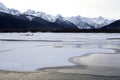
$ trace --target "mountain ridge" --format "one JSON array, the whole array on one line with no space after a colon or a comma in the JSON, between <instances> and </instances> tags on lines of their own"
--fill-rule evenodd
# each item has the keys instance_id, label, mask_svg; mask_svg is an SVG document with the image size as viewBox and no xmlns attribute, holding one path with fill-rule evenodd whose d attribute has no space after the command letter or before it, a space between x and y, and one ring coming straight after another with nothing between
<instances>
[{"instance_id":1,"label":"mountain ridge","mask_svg":"<svg viewBox=\"0 0 120 80\"><path fill-rule=\"evenodd\" d=\"M90 18L79 16L65 17L64 17L60 15L53 16L49 14L47 14L44 12L37 12L33 10L29 9L26 11L22 13L19 11L14 9L10 9L6 7L3 3L0 3L0 12L4 12L10 14L19 16L19 15L23 14L24 15L29 15L26 17L30 20L31 20L36 17L39 17L47 21L51 22L55 22L59 17L57 16L60 16L65 19L62 20L66 20L69 21L74 24L80 29L93 29L93 27L97 29L98 29L104 26L108 25L116 20L109 20L102 17L94 18Z\"/></svg>"},{"instance_id":2,"label":"mountain ridge","mask_svg":"<svg viewBox=\"0 0 120 80\"><path fill-rule=\"evenodd\" d=\"M112 29L113 31L113 29L116 30L120 30L120 20L118 20L106 26L102 27L102 29L108 30Z\"/></svg>"},{"instance_id":3,"label":"mountain ridge","mask_svg":"<svg viewBox=\"0 0 120 80\"><path fill-rule=\"evenodd\" d=\"M79 16L65 17L64 17L61 15L51 16L53 15L47 14L44 12L37 12L33 10L30 9L22 13L20 11L13 9L8 8L2 3L0 3L0 30L4 30L6 29L6 30L10 28L17 31L24 31L21 29L25 28L25 31L29 30L34 31L36 30L41 31L59 31L63 30L65 31L70 30L71 32L71 30L75 31L81 29L94 29L92 30L99 29L104 29L104 27L108 26L116 21L117 20L109 20L102 17L101 16L97 18L91 18ZM7 20L7 24L5 24L6 22ZM11 21L12 19L13 21L13 22ZM8 18L5 17L7 16ZM21 30L18 29L20 28ZM8 24L10 25L7 25ZM7 26L9 27L6 27ZM4 26L4 29L3 28Z\"/></svg>"}]
</instances>

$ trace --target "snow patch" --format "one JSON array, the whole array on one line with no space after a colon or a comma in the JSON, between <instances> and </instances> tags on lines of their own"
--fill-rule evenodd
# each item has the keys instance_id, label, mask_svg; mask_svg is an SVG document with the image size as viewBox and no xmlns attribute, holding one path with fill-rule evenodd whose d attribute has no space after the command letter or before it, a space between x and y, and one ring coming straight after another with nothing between
<instances>
[{"instance_id":1,"label":"snow patch","mask_svg":"<svg viewBox=\"0 0 120 80\"><path fill-rule=\"evenodd\" d=\"M31 21L32 21L34 17L30 16L25 16Z\"/></svg>"}]
</instances>

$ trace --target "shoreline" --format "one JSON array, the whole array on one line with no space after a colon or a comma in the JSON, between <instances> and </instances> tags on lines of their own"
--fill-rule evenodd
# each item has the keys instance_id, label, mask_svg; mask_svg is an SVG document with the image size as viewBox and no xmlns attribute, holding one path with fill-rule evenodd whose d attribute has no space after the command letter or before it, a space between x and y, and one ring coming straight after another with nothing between
<instances>
[{"instance_id":1,"label":"shoreline","mask_svg":"<svg viewBox=\"0 0 120 80\"><path fill-rule=\"evenodd\" d=\"M80 66L65 66L57 67L43 68L42 68L37 71L41 71L56 72L60 73L75 74L86 75L101 76L114 77L118 77L119 76L120 78L120 68L112 67L107 67L93 66L82 65Z\"/></svg>"},{"instance_id":2,"label":"shoreline","mask_svg":"<svg viewBox=\"0 0 120 80\"><path fill-rule=\"evenodd\" d=\"M0 70L0 80L120 80L120 76L112 76L104 75L106 76L102 75L97 75L87 74L83 74L77 73L82 69L86 69L89 67L87 66L60 66L62 67L58 67L44 68L40 69L33 72L29 72L17 71L10 71ZM91 67L91 68L95 68L96 67ZM90 67L88 68L90 69ZM72 70L72 74L71 72Z\"/></svg>"},{"instance_id":3,"label":"shoreline","mask_svg":"<svg viewBox=\"0 0 120 80\"><path fill-rule=\"evenodd\" d=\"M78 56L70 58L69 61L76 65L77 66L82 66L80 65L85 66L86 66L84 70L82 69L83 70L78 69L80 70L68 70L68 72L73 73L71 72L78 73L82 74L83 71L83 74L97 75L104 76L120 76L120 66L118 62L120 61L118 60L117 60L120 55L120 54L116 53L117 54L113 53L106 53L108 54L104 53L100 54L94 53L90 53L92 54L85 54L81 56ZM67 73L67 69L66 71L62 71L61 69L61 72Z\"/></svg>"},{"instance_id":4,"label":"shoreline","mask_svg":"<svg viewBox=\"0 0 120 80\"><path fill-rule=\"evenodd\" d=\"M53 73L69 74L74 74L83 75L98 76L114 77L120 77L120 67L114 67L100 66L85 65L80 60L78 61L75 59L79 59L83 57L88 57L89 60L89 56L93 55L95 53L90 53L92 54L87 54L75 57L70 58L69 61L75 64L76 65L68 66L60 66L52 67L48 67L37 69L34 71L14 71L0 70L0 74L3 73L21 73L19 74L24 73L26 74L27 73L31 74L44 72ZM103 53L101 54L105 54L107 53ZM112 54L114 53L110 53L110 55Z\"/></svg>"},{"instance_id":5,"label":"shoreline","mask_svg":"<svg viewBox=\"0 0 120 80\"><path fill-rule=\"evenodd\" d=\"M92 66L96 66L100 67L98 66L103 67L114 67L118 68L119 67L120 69L120 65L116 65L117 63L120 64L118 63L120 55L119 53L99 53L101 54L95 53L88 53L90 54L85 54L83 55L70 58L69 59L70 62L76 65L81 65ZM118 50L117 48L115 51L118 52L116 50ZM111 65L115 64L114 65L114 66ZM92 64L95 63L97 64ZM115 61L112 61L113 60Z\"/></svg>"},{"instance_id":6,"label":"shoreline","mask_svg":"<svg viewBox=\"0 0 120 80\"><path fill-rule=\"evenodd\" d=\"M34 71L12 71L4 70L0 70L0 74L3 73L15 73L13 74L17 73L20 74L18 73L22 74L21 73L27 74L30 73L28 74L40 73L44 72L53 73L68 74L75 74L82 75L97 76L112 77L120 77L120 68L112 67L108 67L94 66L80 65L76 65L74 66L62 66L52 67L48 67L37 69Z\"/></svg>"}]
</instances>

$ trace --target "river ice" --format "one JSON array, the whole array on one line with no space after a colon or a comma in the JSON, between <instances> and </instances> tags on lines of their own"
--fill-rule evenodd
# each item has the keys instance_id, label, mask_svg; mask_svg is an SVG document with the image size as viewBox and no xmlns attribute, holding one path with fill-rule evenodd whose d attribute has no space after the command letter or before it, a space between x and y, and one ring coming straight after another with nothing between
<instances>
[{"instance_id":1,"label":"river ice","mask_svg":"<svg viewBox=\"0 0 120 80\"><path fill-rule=\"evenodd\" d=\"M70 58L83 55L85 54L98 53L98 54L105 53L115 53L117 52L113 49L120 49L120 42L119 37L120 39L120 34L114 33L115 34L105 33L0 33L0 69L2 70L6 70L25 71L33 71L39 68L48 67L62 66L75 65L69 61Z\"/></svg>"}]
</instances>

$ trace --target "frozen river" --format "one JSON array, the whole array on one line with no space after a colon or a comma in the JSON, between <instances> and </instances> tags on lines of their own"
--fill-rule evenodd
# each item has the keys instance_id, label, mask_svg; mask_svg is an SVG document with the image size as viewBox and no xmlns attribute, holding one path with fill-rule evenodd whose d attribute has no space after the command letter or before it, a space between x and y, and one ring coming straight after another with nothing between
<instances>
[{"instance_id":1,"label":"frozen river","mask_svg":"<svg viewBox=\"0 0 120 80\"><path fill-rule=\"evenodd\" d=\"M69 61L70 58L78 56L81 56L85 54L89 54L93 53L98 54L107 54L109 57L109 54L115 54L115 55L119 53L120 45L120 34L114 33L115 34L95 33L0 33L0 70L6 70L25 71L33 71L39 68L50 67L60 66L64 66L75 65ZM113 62L113 63L120 64L118 63L120 60L120 56L117 56L117 58L116 62ZM103 58L100 55L101 59ZM103 64L99 64L99 66L101 65ZM87 58L84 59L87 60ZM100 59L98 60L97 58L98 62ZM91 59L90 57L89 59ZM110 59L112 59L111 57ZM87 63L86 61L85 63ZM115 60L115 57L114 58ZM96 63L97 65L97 62ZM112 64L112 61L111 63Z\"/></svg>"}]
</instances>

